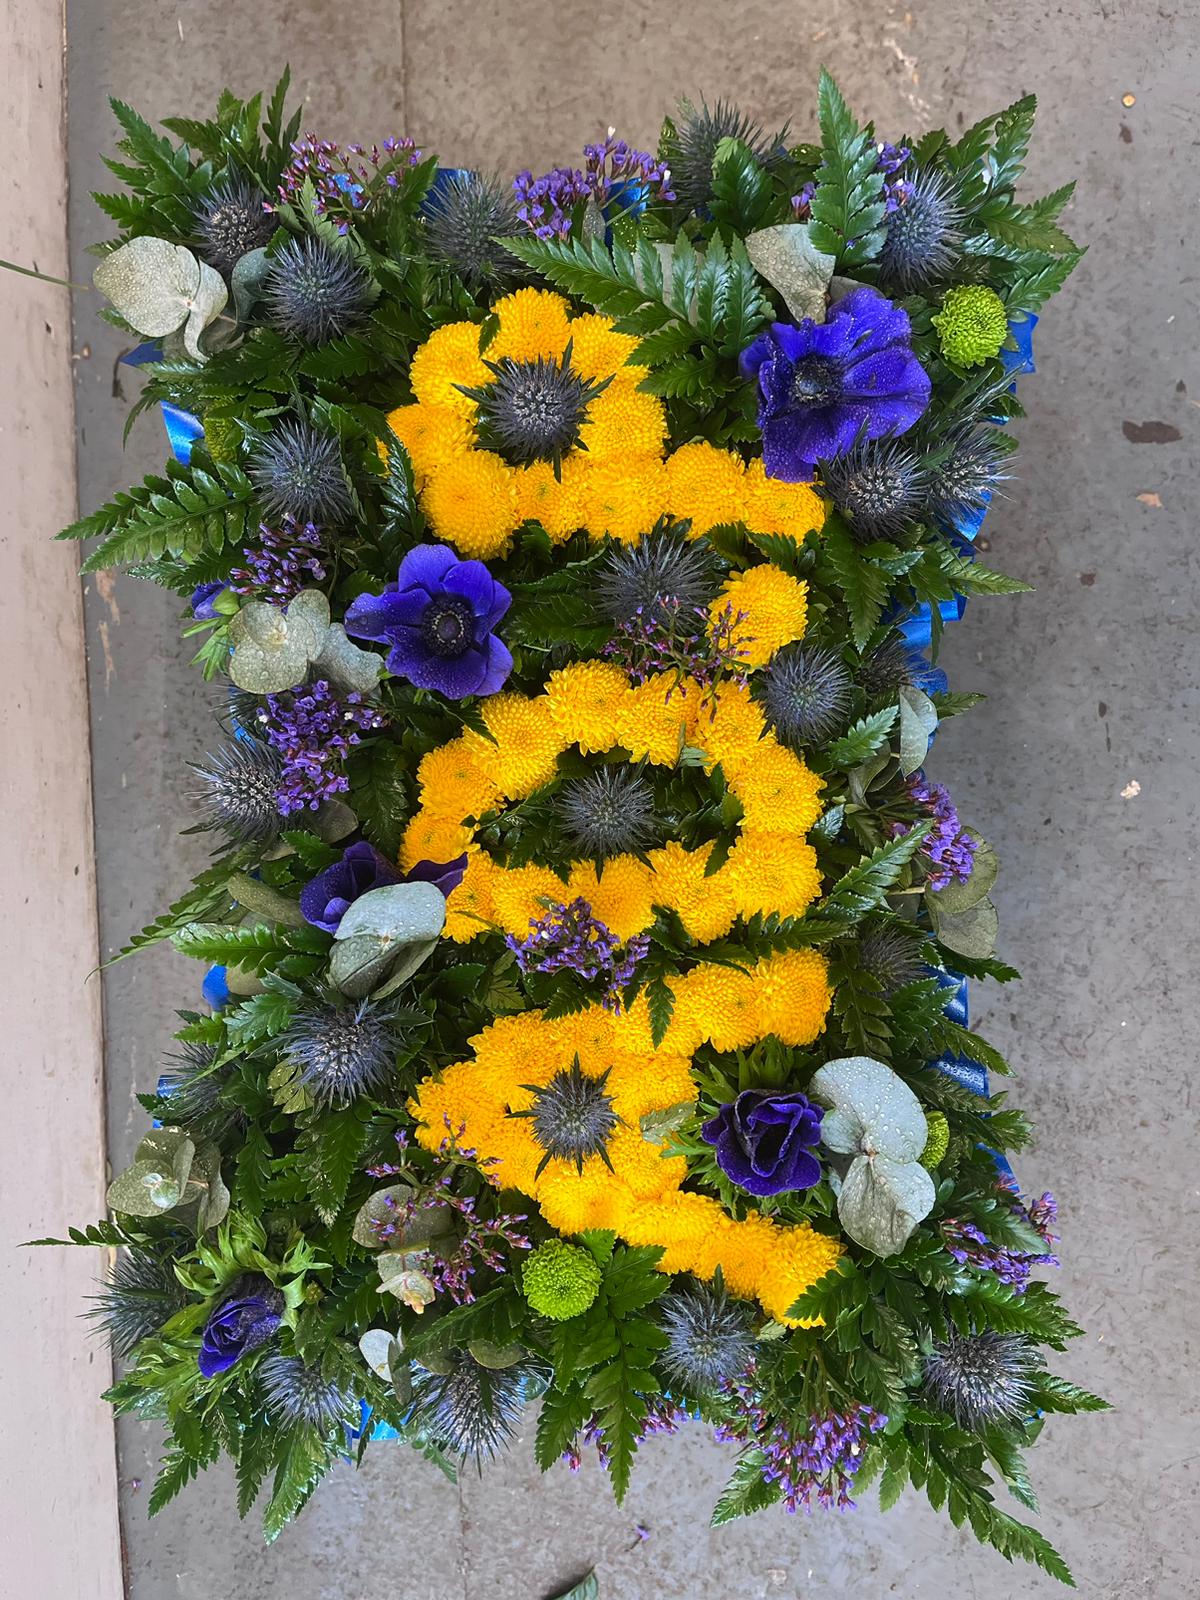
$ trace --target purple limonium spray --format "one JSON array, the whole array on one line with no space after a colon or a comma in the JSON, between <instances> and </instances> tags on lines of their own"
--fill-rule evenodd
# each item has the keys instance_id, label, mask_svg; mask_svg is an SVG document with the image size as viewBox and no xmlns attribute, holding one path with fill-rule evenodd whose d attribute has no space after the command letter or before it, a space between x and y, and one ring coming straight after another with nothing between
<instances>
[{"instance_id":1,"label":"purple limonium spray","mask_svg":"<svg viewBox=\"0 0 1200 1600\"><path fill-rule=\"evenodd\" d=\"M646 1416L634 1441L638 1446L650 1437L662 1435L671 1436L678 1432L679 1426L690 1419L690 1414L662 1394L645 1396ZM595 1447L600 1464L607 1468L611 1456L604 1440L602 1424L599 1414L594 1414L563 1452L561 1458L574 1474L581 1469L583 1448ZM639 1537L645 1536L639 1529Z\"/></svg>"},{"instance_id":2,"label":"purple limonium spray","mask_svg":"<svg viewBox=\"0 0 1200 1600\"><path fill-rule=\"evenodd\" d=\"M610 128L605 141L587 145L584 150L585 169L558 167L535 178L529 169L518 174L512 182L520 219L541 239L565 239L571 232L573 211L592 198L602 207L617 195L671 202L675 197L670 187L670 171L650 153L633 149L624 141L615 138L615 130Z\"/></svg>"},{"instance_id":3,"label":"purple limonium spray","mask_svg":"<svg viewBox=\"0 0 1200 1600\"><path fill-rule=\"evenodd\" d=\"M929 861L928 886L935 891L942 890L954 882L965 882L971 875L977 841L963 829L955 806L945 785L927 782L921 773L908 778L907 786L910 798L934 820L934 827L921 846L921 854ZM906 831L904 823L892 823L893 838Z\"/></svg>"},{"instance_id":4,"label":"purple limonium spray","mask_svg":"<svg viewBox=\"0 0 1200 1600\"><path fill-rule=\"evenodd\" d=\"M1026 1252L993 1244L976 1224L958 1218L947 1218L940 1225L943 1246L955 1261L976 1271L992 1275L1018 1295L1025 1293L1035 1266L1061 1266L1059 1258L1051 1251L1040 1253ZM997 1186L1016 1217L1029 1224L1048 1246L1057 1243L1059 1236L1051 1231L1051 1224L1057 1220L1057 1202L1049 1191L1036 1200L1024 1203L1014 1182L1004 1178Z\"/></svg>"},{"instance_id":5,"label":"purple limonium spray","mask_svg":"<svg viewBox=\"0 0 1200 1600\"><path fill-rule=\"evenodd\" d=\"M624 944L593 914L589 901L579 896L571 902L551 905L543 917L530 920L530 932L521 940L510 934L505 939L522 972L573 972L585 982L603 982L602 1007L619 1015L621 1011L622 993L649 949L649 937L644 934L634 935Z\"/></svg>"},{"instance_id":6,"label":"purple limonium spray","mask_svg":"<svg viewBox=\"0 0 1200 1600\"><path fill-rule=\"evenodd\" d=\"M312 180L317 213L337 221L339 233L346 234L355 215L369 208L372 191L381 177L388 189L399 186L398 168L417 166L422 154L411 139L390 137L368 147L356 141L343 149L335 142L310 133L291 145L292 156L278 187L279 202L287 204L298 202L306 181Z\"/></svg>"},{"instance_id":7,"label":"purple limonium spray","mask_svg":"<svg viewBox=\"0 0 1200 1600\"><path fill-rule=\"evenodd\" d=\"M285 816L306 809L317 810L323 801L348 790L350 784L343 765L352 748L361 742L361 733L382 728L386 720L382 713L365 704L362 695L353 691L338 699L325 679L280 695L269 695L259 718L270 744L283 755L283 770L276 797L278 809Z\"/></svg>"},{"instance_id":8,"label":"purple limonium spray","mask_svg":"<svg viewBox=\"0 0 1200 1600\"><path fill-rule=\"evenodd\" d=\"M308 584L322 582L327 575L324 563L320 528L312 522L299 523L293 516L285 515L279 529L274 529L264 523L260 525L258 546L243 549L245 566L232 570L229 587L239 595L258 595L285 606Z\"/></svg>"},{"instance_id":9,"label":"purple limonium spray","mask_svg":"<svg viewBox=\"0 0 1200 1600\"><path fill-rule=\"evenodd\" d=\"M718 1441L754 1445L763 1455L762 1475L766 1482L778 1485L786 1511L793 1514L801 1508L810 1513L813 1508L847 1510L856 1508L851 1495L854 1479L862 1464L870 1438L887 1424L887 1416L862 1403L852 1401L842 1410L829 1409L792 1422L768 1412L756 1387L752 1368L745 1379L732 1381L725 1386L740 1412L736 1419L715 1429Z\"/></svg>"},{"instance_id":10,"label":"purple limonium spray","mask_svg":"<svg viewBox=\"0 0 1200 1600\"><path fill-rule=\"evenodd\" d=\"M668 703L684 679L697 683L713 717L718 707L713 690L726 680L745 688L750 680L746 657L753 638L740 630L748 615L727 605L712 617L704 607L683 605L676 597L662 597L651 606L639 606L631 616L620 623L603 649L602 656L619 664L637 685L657 674L668 674L672 680L665 697Z\"/></svg>"}]
</instances>

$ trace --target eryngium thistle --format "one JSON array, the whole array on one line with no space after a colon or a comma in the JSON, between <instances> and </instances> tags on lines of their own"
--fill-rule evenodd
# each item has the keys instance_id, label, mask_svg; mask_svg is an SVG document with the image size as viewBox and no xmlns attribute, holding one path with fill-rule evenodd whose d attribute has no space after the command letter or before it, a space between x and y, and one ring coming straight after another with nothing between
<instances>
[{"instance_id":1,"label":"eryngium thistle","mask_svg":"<svg viewBox=\"0 0 1200 1600\"><path fill-rule=\"evenodd\" d=\"M209 756L205 762L191 764L200 784L188 796L199 812L199 828L223 833L232 842L264 846L275 842L284 823L277 805L277 794L284 766L279 752L255 739L235 739Z\"/></svg>"},{"instance_id":2,"label":"eryngium thistle","mask_svg":"<svg viewBox=\"0 0 1200 1600\"><path fill-rule=\"evenodd\" d=\"M585 379L571 369L572 348L569 341L561 359L541 357L521 362L507 357L499 362L484 361L494 376L494 382L476 387L458 386L464 394L477 402L476 432L480 442L514 466L526 465L539 460L550 461L558 472L564 455L579 443L588 405L611 381Z\"/></svg>"},{"instance_id":3,"label":"eryngium thistle","mask_svg":"<svg viewBox=\"0 0 1200 1600\"><path fill-rule=\"evenodd\" d=\"M437 183L423 206L427 240L432 254L452 268L470 289L512 283L521 273L520 263L496 240L515 235L520 229L512 187L477 173L465 173Z\"/></svg>"},{"instance_id":4,"label":"eryngium thistle","mask_svg":"<svg viewBox=\"0 0 1200 1600\"><path fill-rule=\"evenodd\" d=\"M803 749L825 742L839 731L845 722L850 706L850 675L841 660L830 651L816 646L798 644L784 647L773 657L765 676L764 700L769 720L781 742L794 749Z\"/></svg>"},{"instance_id":5,"label":"eryngium thistle","mask_svg":"<svg viewBox=\"0 0 1200 1600\"><path fill-rule=\"evenodd\" d=\"M1009 448L993 430L981 430L957 442L946 457L933 468L927 485L926 506L928 513L940 521L952 524L970 517L985 507L996 485L1010 476L1002 470Z\"/></svg>"},{"instance_id":6,"label":"eryngium thistle","mask_svg":"<svg viewBox=\"0 0 1200 1600\"><path fill-rule=\"evenodd\" d=\"M539 1177L552 1159L574 1162L580 1175L586 1158L597 1156L612 1170L606 1144L620 1122L606 1089L610 1068L598 1077L584 1075L577 1056L570 1069L557 1071L546 1085L521 1085L535 1097L531 1109L509 1113L514 1116L529 1119L536 1142L544 1153L534 1175Z\"/></svg>"},{"instance_id":7,"label":"eryngium thistle","mask_svg":"<svg viewBox=\"0 0 1200 1600\"><path fill-rule=\"evenodd\" d=\"M297 1009L279 1042L281 1054L297 1067L298 1081L319 1107L343 1106L382 1087L395 1070L397 1050L393 1019L387 1010L372 1005L368 1000L350 1001L332 998L309 1001Z\"/></svg>"},{"instance_id":8,"label":"eryngium thistle","mask_svg":"<svg viewBox=\"0 0 1200 1600\"><path fill-rule=\"evenodd\" d=\"M962 238L963 215L952 178L937 169L919 169L904 184L898 205L886 217L886 237L879 258L882 280L906 292L945 278L953 272Z\"/></svg>"},{"instance_id":9,"label":"eryngium thistle","mask_svg":"<svg viewBox=\"0 0 1200 1600\"><path fill-rule=\"evenodd\" d=\"M526 1405L532 1364L524 1361L502 1368L488 1368L475 1361L467 1351L459 1349L447 1354L452 1369L444 1374L416 1368L412 1388L414 1419L419 1427L456 1454L481 1466L510 1444Z\"/></svg>"},{"instance_id":10,"label":"eryngium thistle","mask_svg":"<svg viewBox=\"0 0 1200 1600\"><path fill-rule=\"evenodd\" d=\"M321 345L348 332L361 319L369 299L370 279L348 254L315 237L290 240L271 260L264 295L268 318L277 330L311 346Z\"/></svg>"},{"instance_id":11,"label":"eryngium thistle","mask_svg":"<svg viewBox=\"0 0 1200 1600\"><path fill-rule=\"evenodd\" d=\"M913 666L910 654L901 635L893 634L862 660L856 675L857 680L871 701L882 700L893 701L901 687L913 684Z\"/></svg>"},{"instance_id":12,"label":"eryngium thistle","mask_svg":"<svg viewBox=\"0 0 1200 1600\"><path fill-rule=\"evenodd\" d=\"M896 440L862 441L845 454L819 463L821 481L839 510L848 518L855 542L864 543L896 537L924 509L927 473L914 453Z\"/></svg>"},{"instance_id":13,"label":"eryngium thistle","mask_svg":"<svg viewBox=\"0 0 1200 1600\"><path fill-rule=\"evenodd\" d=\"M668 153L670 180L677 202L690 211L701 209L713 196L713 161L721 139L732 138L746 145L760 162L768 164L776 147L782 143L786 130L772 138L764 136L761 126L730 103L719 99L712 108L702 99L699 108L686 100L682 102Z\"/></svg>"},{"instance_id":14,"label":"eryngium thistle","mask_svg":"<svg viewBox=\"0 0 1200 1600\"><path fill-rule=\"evenodd\" d=\"M196 213L196 222L201 242L200 255L219 272L228 273L243 255L268 243L278 226L275 217L264 210L264 197L261 191L246 182L230 180L214 188L201 201Z\"/></svg>"},{"instance_id":15,"label":"eryngium thistle","mask_svg":"<svg viewBox=\"0 0 1200 1600\"><path fill-rule=\"evenodd\" d=\"M167 1321L187 1303L187 1295L175 1274L168 1258L135 1248L124 1248L117 1257L112 1273L98 1294L91 1297L94 1306L85 1313L107 1337L113 1354L119 1358L129 1357L141 1341L158 1333Z\"/></svg>"},{"instance_id":16,"label":"eryngium thistle","mask_svg":"<svg viewBox=\"0 0 1200 1600\"><path fill-rule=\"evenodd\" d=\"M663 522L636 546L620 546L611 552L596 581L599 602L615 623L620 624L662 613L666 607L688 615L709 603L717 589L708 549L701 541L688 541L681 526Z\"/></svg>"},{"instance_id":17,"label":"eryngium thistle","mask_svg":"<svg viewBox=\"0 0 1200 1600\"><path fill-rule=\"evenodd\" d=\"M926 1395L962 1427L971 1431L1026 1418L1029 1413L1031 1388L1041 1362L1034 1347L1021 1335L1000 1333L989 1330L973 1335L952 1334L926 1358L924 1385Z\"/></svg>"},{"instance_id":18,"label":"eryngium thistle","mask_svg":"<svg viewBox=\"0 0 1200 1600\"><path fill-rule=\"evenodd\" d=\"M909 933L904 928L882 920L868 921L859 933L858 956L860 967L880 983L885 996L890 997L907 984L927 975L918 953L923 936Z\"/></svg>"},{"instance_id":19,"label":"eryngium thistle","mask_svg":"<svg viewBox=\"0 0 1200 1600\"><path fill-rule=\"evenodd\" d=\"M592 773L565 781L558 798L558 807L564 832L575 847L588 858L601 859L644 850L654 836L654 794L646 779L630 767L605 765Z\"/></svg>"},{"instance_id":20,"label":"eryngium thistle","mask_svg":"<svg viewBox=\"0 0 1200 1600\"><path fill-rule=\"evenodd\" d=\"M723 1291L698 1282L684 1291L670 1294L661 1302L660 1321L669 1342L660 1359L665 1368L691 1395L701 1396L712 1392L744 1372L753 1355L754 1345L748 1309L743 1303L731 1301Z\"/></svg>"},{"instance_id":21,"label":"eryngium thistle","mask_svg":"<svg viewBox=\"0 0 1200 1600\"><path fill-rule=\"evenodd\" d=\"M334 435L315 429L307 422L285 422L257 446L252 453L249 474L258 489L267 519L291 516L301 522L337 523L350 512L351 502L338 442Z\"/></svg>"},{"instance_id":22,"label":"eryngium thistle","mask_svg":"<svg viewBox=\"0 0 1200 1600\"><path fill-rule=\"evenodd\" d=\"M230 1077L229 1069L218 1070L215 1066L220 1054L214 1046L183 1040L176 1055L169 1057L160 1074L157 1091L160 1097L169 1100L169 1114L162 1119L213 1139L218 1138L241 1120L242 1114L239 1108L223 1100L221 1090Z\"/></svg>"},{"instance_id":23,"label":"eryngium thistle","mask_svg":"<svg viewBox=\"0 0 1200 1600\"><path fill-rule=\"evenodd\" d=\"M354 1396L323 1375L319 1366L310 1366L299 1358L276 1354L264 1360L257 1370L267 1411L274 1422L282 1426L308 1424L325 1433L335 1426L357 1420L358 1404Z\"/></svg>"}]
</instances>

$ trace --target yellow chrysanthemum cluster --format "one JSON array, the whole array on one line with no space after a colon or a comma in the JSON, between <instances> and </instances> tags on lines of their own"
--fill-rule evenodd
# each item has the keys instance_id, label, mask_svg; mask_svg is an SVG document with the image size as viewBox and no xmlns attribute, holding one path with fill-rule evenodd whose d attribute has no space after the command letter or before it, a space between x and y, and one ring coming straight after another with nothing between
<instances>
[{"instance_id":1,"label":"yellow chrysanthemum cluster","mask_svg":"<svg viewBox=\"0 0 1200 1600\"><path fill-rule=\"evenodd\" d=\"M424 757L418 770L420 805L403 838L402 863L407 869L422 859L448 860L467 852L468 872L448 900L446 934L464 943L491 926L522 937L548 901L585 898L598 918L623 940L652 926L657 905L676 911L690 936L703 943L727 934L737 918L760 914L800 915L820 892L815 852L804 837L819 817L821 780L767 730L761 710L745 688L726 683L704 698L696 686L657 676L634 688L618 666L593 661L565 667L552 675L544 694L531 698L505 693L485 700L480 710L490 738L471 730ZM566 878L543 866L505 867L493 861L475 843L475 821L502 802L522 799L553 778L558 757L573 744L589 755L623 747L636 760L672 767L685 747L701 750L707 771L720 764L728 786L743 808L740 835L719 869L706 876L711 844L691 850L674 841L649 852L648 863L630 854L607 861L600 877L590 861L570 864Z\"/></svg>"},{"instance_id":2,"label":"yellow chrysanthemum cluster","mask_svg":"<svg viewBox=\"0 0 1200 1600\"><path fill-rule=\"evenodd\" d=\"M607 385L587 404L581 445L564 455L559 476L549 461L516 468L477 443L474 427L477 402L461 391L495 381L479 350L480 327L467 321L438 328L414 354L410 376L415 402L391 412L389 423L411 457L423 508L434 533L471 558L486 559L504 553L513 532L525 521L536 519L556 542L585 527L593 537L635 543L665 514L688 519L697 538L718 524L742 520L752 531L802 537L824 523L824 504L812 488L766 479L760 460L745 466L737 455L704 442L685 445L663 463L667 418L661 399L639 389L649 370L630 361L639 340L615 331L610 319L593 313L571 317L568 301L550 292L526 287L502 298L492 307L497 330L485 353L488 362L562 360L570 344L572 371Z\"/></svg>"},{"instance_id":3,"label":"yellow chrysanthemum cluster","mask_svg":"<svg viewBox=\"0 0 1200 1600\"><path fill-rule=\"evenodd\" d=\"M471 1042L475 1056L422 1083L410 1106L423 1147L436 1151L449 1125L488 1165L492 1181L532 1196L549 1224L568 1236L592 1228L610 1229L630 1243L663 1246L662 1270L712 1278L719 1268L732 1293L758 1299L768 1314L783 1321L796 1297L832 1267L840 1251L837 1241L806 1226L782 1226L757 1213L735 1221L715 1198L683 1191L687 1163L641 1135L641 1117L695 1100L689 1053L705 1038L724 1049L727 1029L743 1044L775 1031L809 1043L820 1029L829 1000L824 960L813 951L767 958L746 975L704 966L677 980L675 1017L669 1035L656 1052L644 1037L644 1018L612 1015L598 1007L553 1021L534 1011L499 1019ZM606 1146L612 1170L597 1155L586 1159L581 1174L571 1162L552 1159L538 1175L542 1155L528 1118L513 1116L535 1103L529 1086L543 1086L577 1058L583 1073L596 1078L608 1072L605 1089L621 1122Z\"/></svg>"}]
</instances>

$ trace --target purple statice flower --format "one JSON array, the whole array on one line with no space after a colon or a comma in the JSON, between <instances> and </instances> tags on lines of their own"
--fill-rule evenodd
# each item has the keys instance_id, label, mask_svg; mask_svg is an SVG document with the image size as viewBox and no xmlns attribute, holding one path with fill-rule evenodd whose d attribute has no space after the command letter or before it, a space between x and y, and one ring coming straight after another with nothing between
<instances>
[{"instance_id":1,"label":"purple statice flower","mask_svg":"<svg viewBox=\"0 0 1200 1600\"><path fill-rule=\"evenodd\" d=\"M976 1224L958 1218L947 1218L939 1226L944 1247L955 1261L976 1271L992 1275L1019 1295L1026 1292L1033 1268L1040 1266L1060 1266L1059 1258L1051 1251L1035 1253L994 1245ZM1047 1245L1055 1244L1059 1237L1050 1230L1057 1217L1057 1204L1052 1194L1046 1192L1038 1200L1025 1203L1021 1198L1015 1182L1003 1178L997 1186L1016 1217L1032 1226Z\"/></svg>"},{"instance_id":2,"label":"purple statice flower","mask_svg":"<svg viewBox=\"0 0 1200 1600\"><path fill-rule=\"evenodd\" d=\"M896 145L889 142L881 142L878 147L877 169L890 177L895 175L909 160L912 153L911 148L905 145Z\"/></svg>"},{"instance_id":3,"label":"purple statice flower","mask_svg":"<svg viewBox=\"0 0 1200 1600\"><path fill-rule=\"evenodd\" d=\"M493 631L510 607L511 596L480 561L462 559L447 545L422 544L409 551L401 562L396 583L387 585L381 595L358 595L345 614L346 633L390 646L387 662L389 670L423 689L432 690L454 700L497 693L514 666L509 649Z\"/></svg>"},{"instance_id":4,"label":"purple statice flower","mask_svg":"<svg viewBox=\"0 0 1200 1600\"><path fill-rule=\"evenodd\" d=\"M690 1419L690 1414L681 1408L667 1396L660 1393L645 1396L646 1414L634 1442L639 1445L648 1438L661 1435L670 1436L678 1432L679 1426ZM572 1473L578 1473L582 1464L582 1452L585 1447L594 1447L601 1465L608 1468L610 1455L605 1443L601 1419L598 1413L590 1417L579 1435L570 1442L561 1457ZM639 1537L646 1537L638 1528Z\"/></svg>"},{"instance_id":5,"label":"purple statice flower","mask_svg":"<svg viewBox=\"0 0 1200 1600\"><path fill-rule=\"evenodd\" d=\"M277 795L278 810L285 816L306 809L317 810L323 801L350 788L343 765L352 748L361 742L360 733L383 727L386 719L382 714L364 703L362 695L352 691L339 700L325 679L283 694L268 696L266 706L258 715L269 743L283 755L283 769Z\"/></svg>"},{"instance_id":6,"label":"purple statice flower","mask_svg":"<svg viewBox=\"0 0 1200 1600\"><path fill-rule=\"evenodd\" d=\"M477 1198L451 1193L452 1175L447 1172L400 1203L390 1192L383 1195L384 1217L372 1217L369 1224L381 1248L398 1238L403 1249L403 1236L410 1230L431 1242L422 1248L421 1269L437 1293L444 1293L457 1305L475 1301L474 1276L480 1267L499 1274L507 1271L507 1257L517 1251L530 1249L532 1243L523 1226L529 1219L525 1213L501 1213L487 1218L476 1214ZM453 1213L445 1228L438 1226L437 1212Z\"/></svg>"},{"instance_id":7,"label":"purple statice flower","mask_svg":"<svg viewBox=\"0 0 1200 1600\"><path fill-rule=\"evenodd\" d=\"M858 442L906 433L925 411L930 395L930 379L911 349L908 313L870 287L859 286L834 303L824 324L805 317L799 327L777 322L741 353L742 375L757 382L759 393L758 424L763 436L763 458L766 475L784 482L811 482L818 461L844 454Z\"/></svg>"},{"instance_id":8,"label":"purple statice flower","mask_svg":"<svg viewBox=\"0 0 1200 1600\"><path fill-rule=\"evenodd\" d=\"M713 617L703 606L686 605L674 597L661 597L652 605L637 607L633 614L621 621L601 652L622 667L637 685L660 673L670 675L672 681L666 695L667 702L685 679L698 684L713 716L718 702L712 692L722 681L731 681L744 688L749 683L748 646L754 638L740 630L748 615L727 605Z\"/></svg>"},{"instance_id":9,"label":"purple statice flower","mask_svg":"<svg viewBox=\"0 0 1200 1600\"><path fill-rule=\"evenodd\" d=\"M529 933L522 940L507 934L506 941L522 972L551 973L570 970L587 983L598 981L604 983L603 1008L620 1014L622 992L649 950L648 935L634 935L623 945L593 913L589 901L579 896L571 902L551 905L544 917L531 919Z\"/></svg>"},{"instance_id":10,"label":"purple statice flower","mask_svg":"<svg viewBox=\"0 0 1200 1600\"><path fill-rule=\"evenodd\" d=\"M526 169L512 180L519 218L541 239L566 238L571 231L573 210L593 198L602 208L611 202L638 207L649 199L674 201L669 170L648 152L634 150L610 129L604 142L587 145L584 150L585 170L561 166L536 178Z\"/></svg>"},{"instance_id":11,"label":"purple statice flower","mask_svg":"<svg viewBox=\"0 0 1200 1600\"><path fill-rule=\"evenodd\" d=\"M260 523L258 546L242 550L246 566L232 570L230 585L233 592L242 595L256 594L286 606L309 582L321 582L326 578L320 530L313 522L300 523L293 516L285 515L279 530Z\"/></svg>"},{"instance_id":12,"label":"purple statice flower","mask_svg":"<svg viewBox=\"0 0 1200 1600\"><path fill-rule=\"evenodd\" d=\"M292 155L277 191L280 203L296 203L307 180L312 180L317 213L337 220L339 233L346 234L354 215L369 208L372 190L381 176L388 189L398 187L397 168L418 165L422 155L411 139L390 137L368 148L357 142L347 145L344 152L337 143L310 133L291 145Z\"/></svg>"},{"instance_id":13,"label":"purple statice flower","mask_svg":"<svg viewBox=\"0 0 1200 1600\"><path fill-rule=\"evenodd\" d=\"M204 1327L198 1357L199 1370L204 1378L211 1378L229 1369L245 1355L270 1340L280 1326L284 1304L283 1295L263 1276L239 1281L210 1315Z\"/></svg>"},{"instance_id":14,"label":"purple statice flower","mask_svg":"<svg viewBox=\"0 0 1200 1600\"><path fill-rule=\"evenodd\" d=\"M215 601L230 585L220 581L214 581L196 586L193 591L190 600L193 617L197 620L206 621L216 621L220 614L215 607Z\"/></svg>"},{"instance_id":15,"label":"purple statice flower","mask_svg":"<svg viewBox=\"0 0 1200 1600\"><path fill-rule=\"evenodd\" d=\"M859 1402L851 1402L842 1412L831 1409L799 1419L799 1424L769 1412L755 1386L753 1368L744 1379L731 1381L725 1388L737 1407L736 1419L715 1429L717 1441L749 1444L763 1453L762 1476L767 1483L778 1484L785 1509L790 1513L814 1508L847 1510L856 1508L850 1493L871 1436L886 1425L888 1417Z\"/></svg>"},{"instance_id":16,"label":"purple statice flower","mask_svg":"<svg viewBox=\"0 0 1200 1600\"><path fill-rule=\"evenodd\" d=\"M811 203L817 187L815 181L811 180L803 185L798 193L790 197L794 221L804 221L808 219L811 213Z\"/></svg>"},{"instance_id":17,"label":"purple statice flower","mask_svg":"<svg viewBox=\"0 0 1200 1600\"><path fill-rule=\"evenodd\" d=\"M935 826L920 848L930 865L927 884L935 892L946 888L953 882L965 882L971 874L977 841L963 829L956 809L948 791L943 785L927 782L921 773L908 778L907 786L910 797L933 819ZM892 823L893 837L906 831L904 823Z\"/></svg>"},{"instance_id":18,"label":"purple statice flower","mask_svg":"<svg viewBox=\"0 0 1200 1600\"><path fill-rule=\"evenodd\" d=\"M745 1090L702 1125L702 1139L716 1147L718 1165L736 1186L758 1197L811 1188L821 1181L821 1163L813 1152L820 1139L823 1110L800 1092L782 1094L763 1090Z\"/></svg>"}]
</instances>

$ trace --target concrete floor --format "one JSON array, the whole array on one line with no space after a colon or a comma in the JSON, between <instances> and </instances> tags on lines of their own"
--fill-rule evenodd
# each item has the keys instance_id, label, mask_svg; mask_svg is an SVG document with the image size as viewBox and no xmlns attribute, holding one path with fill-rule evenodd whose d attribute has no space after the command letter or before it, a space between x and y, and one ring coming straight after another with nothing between
<instances>
[{"instance_id":1,"label":"concrete floor","mask_svg":"<svg viewBox=\"0 0 1200 1600\"><path fill-rule=\"evenodd\" d=\"M1061 1286L1090 1334L1068 1358L1069 1375L1119 1403L1115 1416L1051 1422L1033 1458L1048 1532L1074 1566L1083 1596L1185 1600L1200 1589L1189 1342L1197 1310L1194 1239L1197 1206L1187 1000L1197 965L1194 895L1197 556L1186 494L1196 481L1198 430L1195 99L1200 3L1100 0L883 3L879 0L694 0L676 5L613 0L601 11L549 0L361 0L353 9L316 0L74 0L69 9L73 277L87 276L86 244L102 224L88 201L114 133L103 99L114 92L150 115L203 112L224 82L248 94L289 58L313 126L337 138L407 132L457 164L537 169L570 156L611 122L633 142L653 140L660 112L678 92L731 96L763 120L808 135L817 66L828 63L852 102L889 134L962 123L1034 89L1044 103L1031 177L1037 191L1080 178L1069 227L1092 251L1040 326L1017 481L987 524L996 563L1038 585L1033 596L975 603L944 653L957 687L988 690L988 705L938 740L938 770L1006 862L998 890L1005 955L1028 974L1023 986L976 999L979 1019L1019 1066L1017 1092L1041 1130L1020 1171L1027 1189L1055 1188L1065 1215ZM237 1525L230 1474L216 1470L149 1526L144 1512L153 1430L131 1423L120 1434L125 1534L131 1600L333 1600L538 1600L596 1565L606 1600L803 1596L820 1592L1038 1600L1061 1590L1035 1572L1011 1569L914 1500L888 1515L788 1519L773 1513L714 1534L706 1522L728 1455L702 1437L652 1443L620 1512L596 1472L539 1477L524 1446L484 1479L449 1489L420 1462L385 1447L330 1480L295 1529L267 1552L253 1523ZM204 846L181 838L188 759L212 737L208 694L187 667L171 604L151 589L108 578L88 590L102 942L110 950L178 893ZM164 952L115 967L106 977L111 1158L125 1160L143 1124L130 1092L152 1086L175 1007L195 1001L196 968ZM164 442L152 417L119 447L132 381L113 375L119 340L81 296L77 313L80 504L85 509L161 460ZM1170 444L1134 443L1124 423L1165 422L1180 435Z\"/></svg>"}]
</instances>

